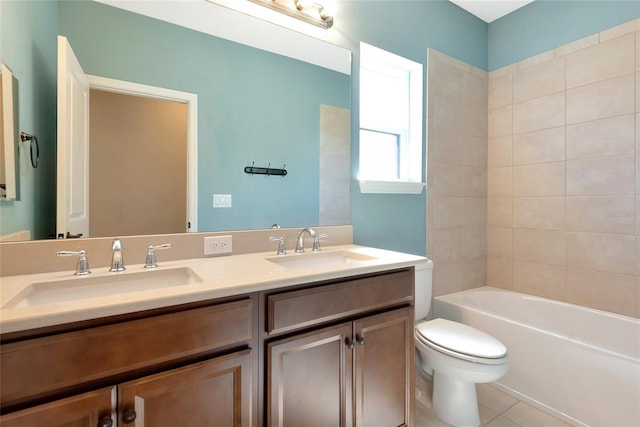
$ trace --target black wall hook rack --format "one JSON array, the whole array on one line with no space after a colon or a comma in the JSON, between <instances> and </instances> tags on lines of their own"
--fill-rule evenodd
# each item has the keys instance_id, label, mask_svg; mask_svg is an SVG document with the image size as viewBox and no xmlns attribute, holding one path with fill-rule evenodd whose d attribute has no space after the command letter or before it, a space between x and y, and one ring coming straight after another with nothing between
<instances>
[{"instance_id":1,"label":"black wall hook rack","mask_svg":"<svg viewBox=\"0 0 640 427\"><path fill-rule=\"evenodd\" d=\"M286 165L283 165L283 168L271 168L270 164L266 167L254 167L255 162L251 164L253 165L244 167L244 172L248 174L270 175L281 176L283 177L287 175L287 171L288 170L284 169Z\"/></svg>"}]
</instances>

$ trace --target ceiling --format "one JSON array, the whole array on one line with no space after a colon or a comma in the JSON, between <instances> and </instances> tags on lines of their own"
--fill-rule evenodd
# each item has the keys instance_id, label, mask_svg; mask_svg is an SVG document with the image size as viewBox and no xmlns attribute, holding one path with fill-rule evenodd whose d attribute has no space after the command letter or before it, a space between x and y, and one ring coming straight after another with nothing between
<instances>
[{"instance_id":1,"label":"ceiling","mask_svg":"<svg viewBox=\"0 0 640 427\"><path fill-rule=\"evenodd\" d=\"M489 23L510 13L535 0L449 0L453 3L473 14L488 23Z\"/></svg>"}]
</instances>

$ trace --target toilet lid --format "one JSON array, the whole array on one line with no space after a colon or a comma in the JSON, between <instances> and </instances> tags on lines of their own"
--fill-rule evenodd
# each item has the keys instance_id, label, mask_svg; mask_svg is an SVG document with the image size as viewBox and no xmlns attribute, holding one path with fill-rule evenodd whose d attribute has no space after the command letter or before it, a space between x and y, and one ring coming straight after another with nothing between
<instances>
[{"instance_id":1,"label":"toilet lid","mask_svg":"<svg viewBox=\"0 0 640 427\"><path fill-rule=\"evenodd\" d=\"M423 339L432 343L437 346L456 353L476 357L488 359L497 359L505 357L507 353L506 347L499 341L488 334L464 324L438 318L430 321L423 322L417 325L416 330Z\"/></svg>"}]
</instances>

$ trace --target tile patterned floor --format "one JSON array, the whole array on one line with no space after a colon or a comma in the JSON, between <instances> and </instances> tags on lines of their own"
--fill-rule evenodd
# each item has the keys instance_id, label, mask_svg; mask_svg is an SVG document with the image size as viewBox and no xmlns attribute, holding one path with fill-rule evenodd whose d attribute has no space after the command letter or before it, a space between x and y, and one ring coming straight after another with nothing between
<instances>
[{"instance_id":1,"label":"tile patterned floor","mask_svg":"<svg viewBox=\"0 0 640 427\"><path fill-rule=\"evenodd\" d=\"M489 384L478 384L477 389L481 426L488 427L571 427L571 425L507 394ZM418 401L416 405L416 420L415 427L450 427L450 425L442 421L430 412L428 408Z\"/></svg>"}]
</instances>

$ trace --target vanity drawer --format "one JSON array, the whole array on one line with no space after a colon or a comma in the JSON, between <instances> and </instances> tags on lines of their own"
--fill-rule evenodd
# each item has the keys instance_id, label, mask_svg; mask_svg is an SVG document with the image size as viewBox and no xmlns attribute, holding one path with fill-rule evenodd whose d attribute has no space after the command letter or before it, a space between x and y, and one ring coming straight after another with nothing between
<instances>
[{"instance_id":1,"label":"vanity drawer","mask_svg":"<svg viewBox=\"0 0 640 427\"><path fill-rule=\"evenodd\" d=\"M404 303L412 303L414 298L414 269L410 268L377 275L362 277L328 285L322 285L301 290L278 293L267 295L267 333L274 334L310 326Z\"/></svg>"},{"instance_id":2,"label":"vanity drawer","mask_svg":"<svg viewBox=\"0 0 640 427\"><path fill-rule=\"evenodd\" d=\"M49 396L58 391L67 391L79 386L94 384L99 380L163 364L246 342L252 338L252 299L247 299L103 326L11 343L2 345L0 349L0 380L2 384L0 395L3 407Z\"/></svg>"}]
</instances>

